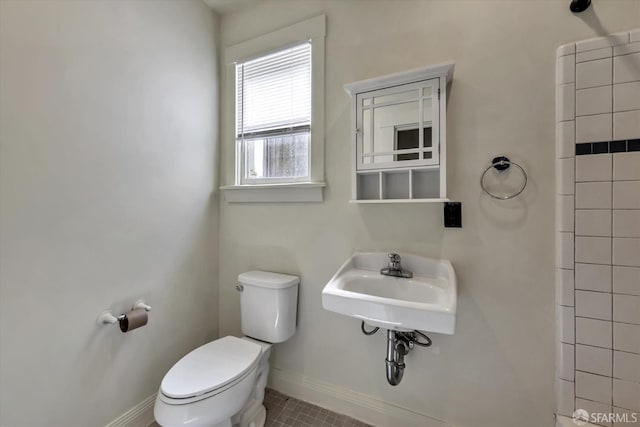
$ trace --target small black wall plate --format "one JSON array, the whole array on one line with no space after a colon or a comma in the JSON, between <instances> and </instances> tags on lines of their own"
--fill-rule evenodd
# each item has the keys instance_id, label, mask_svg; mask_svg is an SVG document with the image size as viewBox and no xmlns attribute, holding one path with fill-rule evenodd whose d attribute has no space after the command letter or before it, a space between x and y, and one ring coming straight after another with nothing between
<instances>
[{"instance_id":1,"label":"small black wall plate","mask_svg":"<svg viewBox=\"0 0 640 427\"><path fill-rule=\"evenodd\" d=\"M444 226L447 228L462 228L462 209L461 202L444 202Z\"/></svg>"}]
</instances>

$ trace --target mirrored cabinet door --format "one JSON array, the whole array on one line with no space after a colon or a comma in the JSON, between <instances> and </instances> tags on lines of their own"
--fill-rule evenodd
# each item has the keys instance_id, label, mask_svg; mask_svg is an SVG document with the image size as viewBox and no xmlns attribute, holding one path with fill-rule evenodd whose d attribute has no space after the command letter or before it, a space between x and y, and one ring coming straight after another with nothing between
<instances>
[{"instance_id":1,"label":"mirrored cabinet door","mask_svg":"<svg viewBox=\"0 0 640 427\"><path fill-rule=\"evenodd\" d=\"M403 167L439 165L440 161L439 150L439 106L438 99L439 79L432 79L358 94L356 98L357 105L356 118L356 153L358 170Z\"/></svg>"}]
</instances>

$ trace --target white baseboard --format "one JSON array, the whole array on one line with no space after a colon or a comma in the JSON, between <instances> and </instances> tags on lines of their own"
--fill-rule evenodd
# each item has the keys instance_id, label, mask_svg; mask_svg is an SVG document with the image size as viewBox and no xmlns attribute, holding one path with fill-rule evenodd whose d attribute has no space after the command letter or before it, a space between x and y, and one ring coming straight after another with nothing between
<instances>
[{"instance_id":1,"label":"white baseboard","mask_svg":"<svg viewBox=\"0 0 640 427\"><path fill-rule=\"evenodd\" d=\"M303 375L275 368L271 368L268 385L272 388L290 396L303 400L336 412L341 413L378 427L448 427L447 423L424 414L386 402L380 399L336 385Z\"/></svg>"},{"instance_id":2,"label":"white baseboard","mask_svg":"<svg viewBox=\"0 0 640 427\"><path fill-rule=\"evenodd\" d=\"M156 397L156 392L151 396L150 396L108 424L104 427L147 427L155 421L153 413L154 404Z\"/></svg>"}]
</instances>

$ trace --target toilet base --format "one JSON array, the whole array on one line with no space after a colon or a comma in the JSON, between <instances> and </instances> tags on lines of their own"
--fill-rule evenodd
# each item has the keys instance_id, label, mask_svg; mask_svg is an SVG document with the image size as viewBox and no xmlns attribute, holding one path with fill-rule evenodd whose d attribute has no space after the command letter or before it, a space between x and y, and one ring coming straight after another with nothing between
<instances>
[{"instance_id":1,"label":"toilet base","mask_svg":"<svg viewBox=\"0 0 640 427\"><path fill-rule=\"evenodd\" d=\"M266 409L263 405L259 405L252 418L248 420L242 420L245 422L238 425L240 427L264 427L266 420Z\"/></svg>"},{"instance_id":2,"label":"toilet base","mask_svg":"<svg viewBox=\"0 0 640 427\"><path fill-rule=\"evenodd\" d=\"M249 399L242 409L232 420L233 427L263 427L266 420L266 409L263 404L265 394L265 390L270 369L269 366L269 360L271 352L271 345L267 343L262 342L246 337L242 338L262 346L263 350L257 371L255 386Z\"/></svg>"},{"instance_id":3,"label":"toilet base","mask_svg":"<svg viewBox=\"0 0 640 427\"><path fill-rule=\"evenodd\" d=\"M233 427L263 427L266 416L266 408L263 406L261 401L257 401L253 399L250 399L243 409L237 415L232 418ZM262 417L262 422L259 421Z\"/></svg>"}]
</instances>

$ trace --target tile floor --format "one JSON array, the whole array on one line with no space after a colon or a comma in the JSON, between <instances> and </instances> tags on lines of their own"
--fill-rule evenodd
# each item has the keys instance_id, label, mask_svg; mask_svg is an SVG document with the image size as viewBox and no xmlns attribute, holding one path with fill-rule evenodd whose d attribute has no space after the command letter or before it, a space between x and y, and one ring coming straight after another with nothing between
<instances>
[{"instance_id":1,"label":"tile floor","mask_svg":"<svg viewBox=\"0 0 640 427\"><path fill-rule=\"evenodd\" d=\"M293 398L271 389L267 389L265 397L264 404L267 410L267 419L264 427L367 427L372 427L372 426L344 415L338 414L306 402Z\"/></svg>"},{"instance_id":2,"label":"tile floor","mask_svg":"<svg viewBox=\"0 0 640 427\"><path fill-rule=\"evenodd\" d=\"M338 414L309 403L293 398L271 389L266 389L264 404L267 410L267 416L265 427L372 427L370 425L344 415ZM159 427L158 423L153 423L148 427Z\"/></svg>"}]
</instances>

